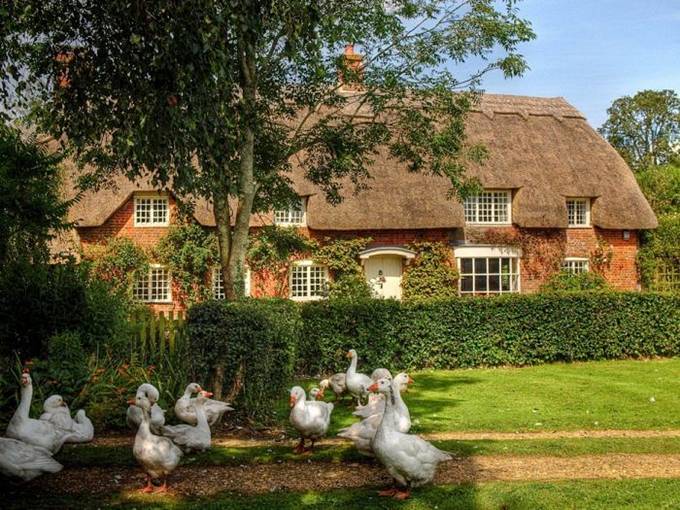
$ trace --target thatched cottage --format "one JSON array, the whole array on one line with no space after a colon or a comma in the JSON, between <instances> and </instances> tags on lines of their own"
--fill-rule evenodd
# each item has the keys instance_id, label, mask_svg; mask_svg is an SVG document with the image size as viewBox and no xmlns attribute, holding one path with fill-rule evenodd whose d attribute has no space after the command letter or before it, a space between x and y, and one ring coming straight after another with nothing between
<instances>
[{"instance_id":1,"label":"thatched cottage","mask_svg":"<svg viewBox=\"0 0 680 510\"><path fill-rule=\"evenodd\" d=\"M633 290L640 288L636 262L640 230L655 228L658 221L637 185L634 176L617 152L589 126L583 115L563 99L496 95L486 94L467 118L467 134L471 141L484 143L490 155L483 165L469 167L468 171L482 182L484 192L461 203L447 197L448 183L444 178L409 173L403 165L387 156L376 159L369 190L347 197L339 206L329 205L319 190L300 180L297 189L301 201L297 207L253 218L252 229L271 223L296 227L313 238L370 237L373 241L360 257L367 279L373 282L380 296L400 298L402 272L415 254L408 246L419 240L441 241L451 247L460 275L458 290L462 295L485 295L534 291L560 267L570 272L599 271L614 289ZM176 204L172 193L160 193L146 185L120 179L116 191L107 190L87 195L71 211L71 219L77 223L73 239L80 249L114 236L126 236L148 248L166 233ZM320 298L330 274L311 260L300 260L290 265L288 297L299 300ZM140 282L135 290L140 298L161 309L183 306L173 299L172 275L162 267L153 267L147 280ZM214 220L209 203L197 203L194 217L203 227L214 228ZM247 285L251 295L262 296L270 292L257 274L248 274ZM218 270L211 280L216 297L222 296Z\"/></svg>"}]
</instances>

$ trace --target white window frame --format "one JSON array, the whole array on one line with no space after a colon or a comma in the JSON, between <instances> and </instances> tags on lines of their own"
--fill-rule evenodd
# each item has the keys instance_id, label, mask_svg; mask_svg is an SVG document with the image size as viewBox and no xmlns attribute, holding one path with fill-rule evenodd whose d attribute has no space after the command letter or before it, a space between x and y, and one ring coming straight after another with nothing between
<instances>
[{"instance_id":1,"label":"white window frame","mask_svg":"<svg viewBox=\"0 0 680 510\"><path fill-rule=\"evenodd\" d=\"M566 257L563 261L561 268L562 271L566 271L570 274L575 275L586 272L590 271L589 259L585 257ZM584 266L582 270L576 270L576 264L581 264L581 262Z\"/></svg>"},{"instance_id":2,"label":"white window frame","mask_svg":"<svg viewBox=\"0 0 680 510\"><path fill-rule=\"evenodd\" d=\"M311 260L301 260L293 263L289 274L289 298L294 301L304 301L319 300L324 298L324 295L311 295L311 268L320 268L323 273L323 285L326 286L329 280L328 270L326 266L316 264ZM293 277L295 270L301 267L307 268L305 285L306 287L304 295L300 295L294 296Z\"/></svg>"},{"instance_id":3,"label":"white window frame","mask_svg":"<svg viewBox=\"0 0 680 510\"><path fill-rule=\"evenodd\" d=\"M591 225L591 199L583 197L570 197L566 199L567 216L568 224L568 228L589 228ZM569 218L569 205L570 201L576 204L585 204L585 223L572 223Z\"/></svg>"},{"instance_id":4,"label":"white window frame","mask_svg":"<svg viewBox=\"0 0 680 510\"><path fill-rule=\"evenodd\" d=\"M455 248L454 253L459 274L458 285L458 293L462 296L470 296L512 294L521 293L521 261L522 251L516 247L496 246L464 246ZM475 291L476 280L476 263L473 261L472 273L463 273L462 269L462 259L486 259L486 272L478 275L486 274L486 291ZM463 276L472 276L473 287L472 291L462 291ZM495 276L499 275L499 288L497 291L489 289L489 276ZM489 259L498 259L499 268L498 273L491 273L488 271L489 265ZM510 290L502 290L502 286L500 278L506 274L510 279ZM510 259L509 268L511 272L503 274L502 270L502 259ZM515 286L514 290L512 283L514 279ZM514 272L513 264L517 270Z\"/></svg>"},{"instance_id":5,"label":"white window frame","mask_svg":"<svg viewBox=\"0 0 680 510\"><path fill-rule=\"evenodd\" d=\"M299 200L299 209L290 208L286 209L278 209L274 210L274 224L281 226L306 226L306 202L304 198L300 197Z\"/></svg>"},{"instance_id":6,"label":"white window frame","mask_svg":"<svg viewBox=\"0 0 680 510\"><path fill-rule=\"evenodd\" d=\"M223 281L221 267L217 266L212 268L211 277L211 294L214 299L225 299L224 286ZM244 297L250 297L251 293L251 273L250 268L246 267L245 269L244 286Z\"/></svg>"},{"instance_id":7,"label":"white window frame","mask_svg":"<svg viewBox=\"0 0 680 510\"><path fill-rule=\"evenodd\" d=\"M133 295L139 301L146 303L173 303L172 278L170 273L166 266L158 264L151 264L149 267L149 271L145 278L145 282L147 298L139 298L137 294L137 288L139 285L140 280L134 282ZM164 297L158 298L152 298L152 285L153 273L158 270L162 270L165 272L167 285L167 293Z\"/></svg>"},{"instance_id":8,"label":"white window frame","mask_svg":"<svg viewBox=\"0 0 680 510\"><path fill-rule=\"evenodd\" d=\"M134 197L133 222L135 227L143 228L148 227L165 227L169 226L170 216L170 209L169 198L167 195L159 194L136 194ZM138 206L140 208L142 201L152 200L149 211L150 217L150 222L140 222L138 218ZM165 203L165 219L162 221L154 221L154 201L161 201Z\"/></svg>"},{"instance_id":9,"label":"white window frame","mask_svg":"<svg viewBox=\"0 0 680 510\"><path fill-rule=\"evenodd\" d=\"M512 225L512 190L506 189L485 189L482 193L466 198L463 203L465 223L468 225ZM494 199L494 194L504 194L507 202L506 219L503 221L497 221L493 219L496 214L497 203ZM480 220L480 199L485 195L489 195L492 197L491 204L491 213L492 219L488 221ZM474 210L474 220L468 220L468 211Z\"/></svg>"}]
</instances>

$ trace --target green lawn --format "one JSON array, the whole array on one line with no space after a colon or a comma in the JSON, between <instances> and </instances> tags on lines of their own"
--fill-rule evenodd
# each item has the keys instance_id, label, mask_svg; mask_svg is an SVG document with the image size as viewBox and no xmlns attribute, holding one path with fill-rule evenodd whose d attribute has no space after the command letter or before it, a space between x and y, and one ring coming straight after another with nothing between
<instances>
[{"instance_id":1,"label":"green lawn","mask_svg":"<svg viewBox=\"0 0 680 510\"><path fill-rule=\"evenodd\" d=\"M113 506L117 508L200 509L243 510L249 509L274 510L321 510L355 508L359 509L446 510L545 510L579 509L600 510L621 509L650 510L677 509L680 490L680 480L645 479L641 480L616 480L541 482L499 482L469 485L430 487L416 491L410 500L400 502L376 497L376 489L345 490L320 493L280 493L246 497L228 493L205 499L181 500L168 496L131 495L127 500L113 494L110 498L72 497L37 495L28 501L3 500L3 508L11 509L28 508L38 509L57 508L98 508L104 506Z\"/></svg>"},{"instance_id":2,"label":"green lawn","mask_svg":"<svg viewBox=\"0 0 680 510\"><path fill-rule=\"evenodd\" d=\"M426 371L411 373L416 382L405 397L414 421L413 431L419 433L458 431L533 431L615 429L671 429L680 427L680 358L643 361L615 361L554 364L522 368L477 369L445 371ZM333 414L332 433L354 421L349 407L339 404ZM285 424L287 416L286 399L282 399L278 411ZM313 381L303 381L307 388Z\"/></svg>"}]
</instances>

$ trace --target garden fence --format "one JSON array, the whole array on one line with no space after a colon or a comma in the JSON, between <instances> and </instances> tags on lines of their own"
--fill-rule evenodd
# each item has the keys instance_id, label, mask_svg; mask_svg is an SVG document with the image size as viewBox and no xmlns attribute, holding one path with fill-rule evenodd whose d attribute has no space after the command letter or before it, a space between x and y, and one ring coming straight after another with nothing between
<instances>
[{"instance_id":1,"label":"garden fence","mask_svg":"<svg viewBox=\"0 0 680 510\"><path fill-rule=\"evenodd\" d=\"M167 357L173 357L182 353L187 341L186 325L184 312L175 312L171 311L166 314L162 312L155 314L144 313L132 318L134 341L134 349L143 362L151 364L158 364Z\"/></svg>"}]
</instances>

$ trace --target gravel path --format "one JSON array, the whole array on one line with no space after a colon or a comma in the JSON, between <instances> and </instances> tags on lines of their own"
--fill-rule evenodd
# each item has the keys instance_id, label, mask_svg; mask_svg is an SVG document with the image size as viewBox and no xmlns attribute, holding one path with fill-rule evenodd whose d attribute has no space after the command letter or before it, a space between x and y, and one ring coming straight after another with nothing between
<instances>
[{"instance_id":1,"label":"gravel path","mask_svg":"<svg viewBox=\"0 0 680 510\"><path fill-rule=\"evenodd\" d=\"M680 437L680 430L586 430L564 431L516 432L450 432L423 434L418 435L429 440L523 440L540 439L595 438L671 438ZM215 436L212 445L227 447L263 447L292 444L293 439L284 436L268 439L248 439L223 436ZM117 435L97 438L90 444L98 446L117 446L132 445L135 436L129 435ZM340 438L327 438L317 443L321 445L350 444L349 442Z\"/></svg>"},{"instance_id":2,"label":"gravel path","mask_svg":"<svg viewBox=\"0 0 680 510\"><path fill-rule=\"evenodd\" d=\"M288 462L235 466L180 466L170 478L171 492L177 495L193 497L206 496L225 491L232 491L245 494L254 494L278 491L320 491L332 489L385 486L390 480L380 465L368 463L341 463L313 462L310 458L309 462ZM567 458L546 456L481 456L455 459L440 466L435 484L454 484L470 482L533 480L653 478L680 478L680 454L607 454L603 455L587 455ZM88 494L132 493L143 485L143 475L138 468L68 468L57 474L40 478L19 488L17 493Z\"/></svg>"}]
</instances>

